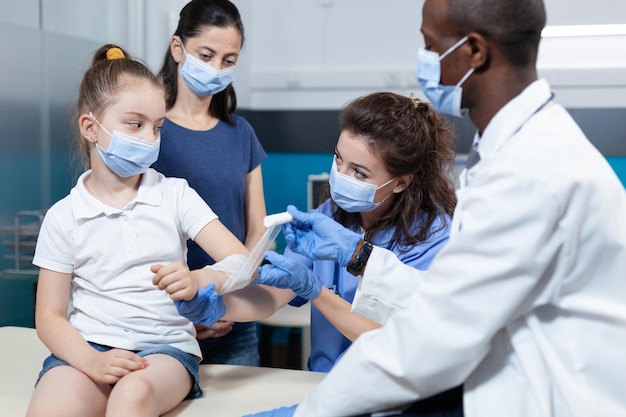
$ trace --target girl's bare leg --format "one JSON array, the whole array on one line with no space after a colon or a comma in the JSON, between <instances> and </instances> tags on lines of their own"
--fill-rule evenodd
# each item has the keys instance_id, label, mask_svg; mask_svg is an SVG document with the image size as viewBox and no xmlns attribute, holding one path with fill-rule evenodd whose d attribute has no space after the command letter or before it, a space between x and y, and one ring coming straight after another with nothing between
<instances>
[{"instance_id":1,"label":"girl's bare leg","mask_svg":"<svg viewBox=\"0 0 626 417\"><path fill-rule=\"evenodd\" d=\"M125 376L116 384L109 397L106 412L106 417L156 417L166 413L178 405L188 394L192 385L192 377L183 365L173 357L162 354L146 355L149 364L146 368L135 371Z\"/></svg>"},{"instance_id":2,"label":"girl's bare leg","mask_svg":"<svg viewBox=\"0 0 626 417\"><path fill-rule=\"evenodd\" d=\"M70 366L57 366L46 372L39 381L32 396L26 416L31 417L102 417L105 412L108 397L112 387L106 384L97 384L85 374Z\"/></svg>"}]
</instances>

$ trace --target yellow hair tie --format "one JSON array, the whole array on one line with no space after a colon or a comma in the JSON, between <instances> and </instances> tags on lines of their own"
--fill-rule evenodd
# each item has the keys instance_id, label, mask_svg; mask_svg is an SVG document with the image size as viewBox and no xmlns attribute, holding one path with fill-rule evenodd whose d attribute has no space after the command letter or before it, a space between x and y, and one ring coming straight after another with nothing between
<instances>
[{"instance_id":1,"label":"yellow hair tie","mask_svg":"<svg viewBox=\"0 0 626 417\"><path fill-rule=\"evenodd\" d=\"M117 47L112 47L114 48L110 48L106 53L106 56L107 60L123 59L126 57L121 49Z\"/></svg>"}]
</instances>

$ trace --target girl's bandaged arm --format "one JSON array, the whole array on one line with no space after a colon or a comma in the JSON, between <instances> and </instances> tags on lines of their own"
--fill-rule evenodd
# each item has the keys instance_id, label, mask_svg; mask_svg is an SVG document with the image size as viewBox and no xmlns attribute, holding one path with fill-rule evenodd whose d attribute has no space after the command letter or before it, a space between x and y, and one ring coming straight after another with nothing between
<instances>
[{"instance_id":1,"label":"girl's bandaged arm","mask_svg":"<svg viewBox=\"0 0 626 417\"><path fill-rule=\"evenodd\" d=\"M228 256L221 261L198 270L193 271L198 281L199 288L202 288L211 283L216 283L216 291L220 294L228 293L247 286L250 282L256 278L255 274L250 275L242 274L247 258L244 254L234 254Z\"/></svg>"}]
</instances>

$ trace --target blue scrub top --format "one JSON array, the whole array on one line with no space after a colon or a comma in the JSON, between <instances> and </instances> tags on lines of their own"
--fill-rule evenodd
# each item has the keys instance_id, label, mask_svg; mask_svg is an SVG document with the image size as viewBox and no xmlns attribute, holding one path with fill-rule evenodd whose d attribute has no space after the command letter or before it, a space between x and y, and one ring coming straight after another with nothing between
<instances>
[{"instance_id":1,"label":"blue scrub top","mask_svg":"<svg viewBox=\"0 0 626 417\"><path fill-rule=\"evenodd\" d=\"M351 341L342 335L323 315L316 307L311 305L311 352L308 362L308 367L310 371L328 372L350 345ZM396 243L388 243L396 228L386 229L375 236L371 243L377 246L384 247L394 252L403 263L410 265L420 270L426 270L436 255L448 240L450 229L450 218L446 217L446 226L430 236L427 241L415 244L407 252L401 252ZM332 290L335 286L337 295L352 303L360 278L352 275L333 261L313 261L303 256L294 253L286 248L285 256L300 261L309 267L323 282L325 286ZM315 210L330 216L330 205L328 200ZM433 223L432 230L440 228L444 219L440 217ZM299 306L307 302L300 298L296 298L289 304Z\"/></svg>"}]
</instances>

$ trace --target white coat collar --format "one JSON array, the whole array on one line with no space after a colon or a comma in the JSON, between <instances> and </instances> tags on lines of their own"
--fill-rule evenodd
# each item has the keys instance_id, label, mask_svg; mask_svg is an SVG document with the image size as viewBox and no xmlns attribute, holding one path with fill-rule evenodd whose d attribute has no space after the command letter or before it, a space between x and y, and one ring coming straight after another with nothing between
<instances>
[{"instance_id":1,"label":"white coat collar","mask_svg":"<svg viewBox=\"0 0 626 417\"><path fill-rule=\"evenodd\" d=\"M478 150L480 154L481 160L486 160L495 152L523 126L537 111L551 99L552 95L548 82L544 79L540 79L531 84L499 110L489 123L479 140Z\"/></svg>"}]
</instances>

